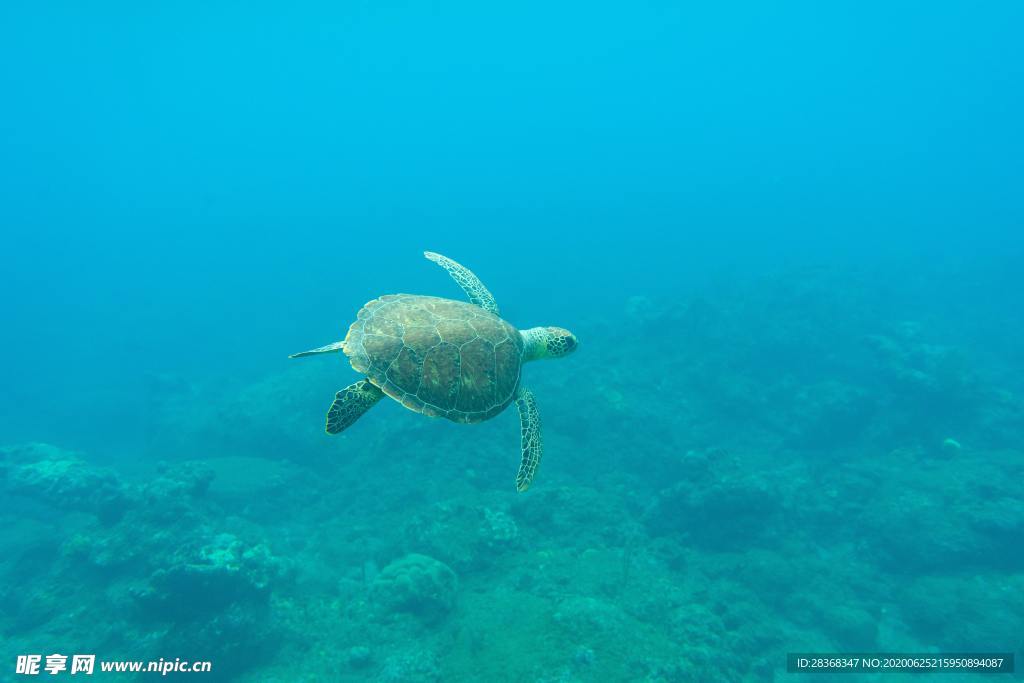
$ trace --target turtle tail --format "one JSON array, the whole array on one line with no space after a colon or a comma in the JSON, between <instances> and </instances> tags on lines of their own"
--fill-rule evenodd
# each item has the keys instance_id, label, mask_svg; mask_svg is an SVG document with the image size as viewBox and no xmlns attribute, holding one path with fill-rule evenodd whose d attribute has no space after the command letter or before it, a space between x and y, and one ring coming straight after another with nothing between
<instances>
[{"instance_id":1,"label":"turtle tail","mask_svg":"<svg viewBox=\"0 0 1024 683\"><path fill-rule=\"evenodd\" d=\"M290 355L289 358L297 358L320 354L327 353L335 353L344 350L345 341L341 341L302 352Z\"/></svg>"}]
</instances>

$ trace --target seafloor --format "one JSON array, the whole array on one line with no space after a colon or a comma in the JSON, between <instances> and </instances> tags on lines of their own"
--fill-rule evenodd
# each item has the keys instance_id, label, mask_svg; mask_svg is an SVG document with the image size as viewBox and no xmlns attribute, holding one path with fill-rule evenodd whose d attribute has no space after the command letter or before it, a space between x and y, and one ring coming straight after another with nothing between
<instances>
[{"instance_id":1,"label":"seafloor","mask_svg":"<svg viewBox=\"0 0 1024 683\"><path fill-rule=\"evenodd\" d=\"M431 682L438 681L821 681L830 677L786 674L785 654L796 651L1022 651L1024 644L1024 419L1020 318L977 307L977 299L935 300L933 282L893 290L870 273L804 271L713 285L679 298L633 296L572 324L583 345L573 357L524 370L543 411L546 453L532 490L514 492L519 433L514 410L476 427L426 419L385 401L341 437L323 435L322 415L334 392L356 376L335 357L293 361L268 357L266 378L248 385L164 377L146 451L130 462L44 443L12 444L0 451L0 630L8 653L92 652L104 659L208 658L216 671L194 680ZM896 677L863 675L857 681L892 681Z\"/></svg>"}]
</instances>

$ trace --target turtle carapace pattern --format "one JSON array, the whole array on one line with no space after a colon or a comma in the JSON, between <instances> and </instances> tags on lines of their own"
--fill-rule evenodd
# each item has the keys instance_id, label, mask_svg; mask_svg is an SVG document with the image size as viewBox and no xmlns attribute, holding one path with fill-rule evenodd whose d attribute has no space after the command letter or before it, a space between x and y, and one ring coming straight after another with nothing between
<instances>
[{"instance_id":1,"label":"turtle carapace pattern","mask_svg":"<svg viewBox=\"0 0 1024 683\"><path fill-rule=\"evenodd\" d=\"M368 303L360 310L344 342L344 350L355 370L364 374L387 395L413 411L462 423L480 422L498 414L514 400L520 379L524 341L518 330L494 314L472 304L435 297L399 294L383 296Z\"/></svg>"}]
</instances>

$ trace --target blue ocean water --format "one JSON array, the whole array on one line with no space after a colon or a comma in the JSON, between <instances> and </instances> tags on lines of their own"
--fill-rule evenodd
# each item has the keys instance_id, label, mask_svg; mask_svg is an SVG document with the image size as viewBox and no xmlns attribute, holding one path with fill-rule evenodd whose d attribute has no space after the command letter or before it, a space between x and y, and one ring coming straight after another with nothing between
<instances>
[{"instance_id":1,"label":"blue ocean water","mask_svg":"<svg viewBox=\"0 0 1024 683\"><path fill-rule=\"evenodd\" d=\"M34 3L11 0L0 8L0 556L0 680L21 680L19 656L78 653L99 661L209 660L213 670L180 677L225 681L788 681L787 652L1017 653L1024 649L1024 360L1021 265L1024 254L1024 6L1019 3L515 3ZM515 492L521 430L514 406L476 426L426 418L386 398L341 435L324 434L324 415L336 391L361 378L341 355L289 360L287 355L342 339L363 303L394 292L467 298L422 251L437 251L473 269L514 327L564 326L581 340L575 354L522 368L543 417L544 456L530 490Z\"/></svg>"}]
</instances>

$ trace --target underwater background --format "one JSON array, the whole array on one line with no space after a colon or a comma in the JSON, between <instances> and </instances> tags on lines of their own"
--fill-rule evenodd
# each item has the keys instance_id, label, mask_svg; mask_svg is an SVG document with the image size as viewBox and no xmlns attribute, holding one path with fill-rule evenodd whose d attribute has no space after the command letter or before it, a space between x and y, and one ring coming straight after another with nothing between
<instances>
[{"instance_id":1,"label":"underwater background","mask_svg":"<svg viewBox=\"0 0 1024 683\"><path fill-rule=\"evenodd\" d=\"M1013 652L1024 675L1024 281L1024 4L1012 0L981 3L527 2L74 3L9 1L0 7L0 677L14 681L18 655L92 653L100 660L210 660L213 671L168 677L212 681L556 682L833 680L836 676L786 673L787 652ZM364 301L400 291L465 299L457 284L420 254L427 249L455 258L480 275L513 326L558 325L574 331L581 346L572 356L523 368L544 420L545 455L530 491L515 492L520 427L513 408L478 426L431 419L386 400L340 436L324 434L324 414L335 392L359 378L342 356L289 360L287 355L341 339ZM112 680L155 680L160 674L97 673ZM858 681L904 680L911 676L864 674Z\"/></svg>"}]
</instances>

